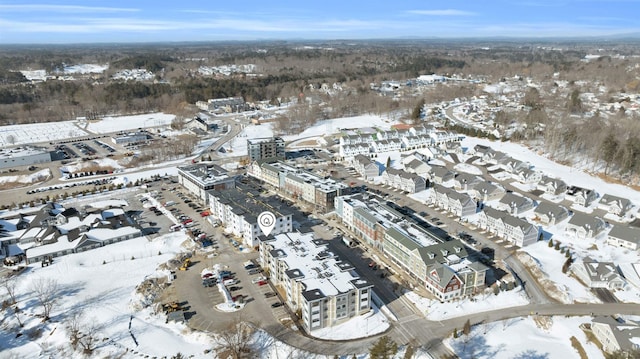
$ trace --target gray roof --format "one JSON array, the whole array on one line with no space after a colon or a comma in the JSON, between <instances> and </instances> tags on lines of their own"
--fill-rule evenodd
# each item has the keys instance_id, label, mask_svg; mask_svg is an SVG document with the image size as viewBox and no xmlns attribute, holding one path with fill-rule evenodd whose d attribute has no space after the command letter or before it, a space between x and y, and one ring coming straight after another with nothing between
<instances>
[{"instance_id":1,"label":"gray roof","mask_svg":"<svg viewBox=\"0 0 640 359\"><path fill-rule=\"evenodd\" d=\"M424 247L417 248L419 255L426 265L431 265L437 263L447 263L447 256L451 255L455 255L461 259L466 258L468 254L464 246L460 240L454 240L450 241L447 241Z\"/></svg>"},{"instance_id":2,"label":"gray roof","mask_svg":"<svg viewBox=\"0 0 640 359\"><path fill-rule=\"evenodd\" d=\"M607 194L604 194L599 202L605 204L612 202L617 202L621 205L623 209L628 208L632 206L632 204L630 200L626 198L623 198Z\"/></svg>"},{"instance_id":3,"label":"gray roof","mask_svg":"<svg viewBox=\"0 0 640 359\"><path fill-rule=\"evenodd\" d=\"M568 223L572 225L585 228L589 228L595 230L600 227L603 227L605 223L602 219L595 217L590 216L579 212L576 212L570 219Z\"/></svg>"},{"instance_id":4,"label":"gray roof","mask_svg":"<svg viewBox=\"0 0 640 359\"><path fill-rule=\"evenodd\" d=\"M564 206L549 202L540 202L540 204L534 209L534 213L541 215L548 215L549 217L553 217L558 218L564 215L568 215L568 209Z\"/></svg>"},{"instance_id":5,"label":"gray roof","mask_svg":"<svg viewBox=\"0 0 640 359\"><path fill-rule=\"evenodd\" d=\"M532 200L528 198L521 196L517 195L514 193L508 193L499 200L500 203L505 204L510 206L513 204L518 207L532 204Z\"/></svg>"},{"instance_id":6,"label":"gray roof","mask_svg":"<svg viewBox=\"0 0 640 359\"><path fill-rule=\"evenodd\" d=\"M635 243L640 244L640 230L639 228L620 225L614 225L612 229L608 235L614 238L626 240L626 241Z\"/></svg>"}]
</instances>

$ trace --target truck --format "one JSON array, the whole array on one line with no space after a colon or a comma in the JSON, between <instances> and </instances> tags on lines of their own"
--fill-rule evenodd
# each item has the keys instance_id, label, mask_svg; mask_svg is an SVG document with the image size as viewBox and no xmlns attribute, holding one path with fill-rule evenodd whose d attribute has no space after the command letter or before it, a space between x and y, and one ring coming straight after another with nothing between
<instances>
[{"instance_id":1,"label":"truck","mask_svg":"<svg viewBox=\"0 0 640 359\"><path fill-rule=\"evenodd\" d=\"M355 247L356 245L355 241L345 236L343 236L342 239L342 241L346 246L351 247Z\"/></svg>"}]
</instances>

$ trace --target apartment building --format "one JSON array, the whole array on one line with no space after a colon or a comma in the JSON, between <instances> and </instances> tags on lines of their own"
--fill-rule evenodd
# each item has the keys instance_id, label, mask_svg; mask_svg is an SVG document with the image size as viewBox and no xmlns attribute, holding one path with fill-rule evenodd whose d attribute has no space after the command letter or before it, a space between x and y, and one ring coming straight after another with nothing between
<instances>
[{"instance_id":1,"label":"apartment building","mask_svg":"<svg viewBox=\"0 0 640 359\"><path fill-rule=\"evenodd\" d=\"M325 241L313 238L313 233L283 233L268 237L260 237L260 264L269 274L273 284L283 289L287 306L301 314L303 326L308 332L341 324L359 315L365 314L371 310L371 296L374 286L356 273L353 265L338 258L334 253L330 252Z\"/></svg>"},{"instance_id":2,"label":"apartment building","mask_svg":"<svg viewBox=\"0 0 640 359\"><path fill-rule=\"evenodd\" d=\"M207 192L210 190L221 190L230 189L235 187L235 179L229 176L225 169L215 164L197 164L178 167L178 182L191 193L208 205L209 196Z\"/></svg>"},{"instance_id":3,"label":"apartment building","mask_svg":"<svg viewBox=\"0 0 640 359\"><path fill-rule=\"evenodd\" d=\"M266 138L261 138L247 139L247 150L249 158L252 161L267 159L276 160L285 160L285 141L280 137L268 137Z\"/></svg>"}]
</instances>

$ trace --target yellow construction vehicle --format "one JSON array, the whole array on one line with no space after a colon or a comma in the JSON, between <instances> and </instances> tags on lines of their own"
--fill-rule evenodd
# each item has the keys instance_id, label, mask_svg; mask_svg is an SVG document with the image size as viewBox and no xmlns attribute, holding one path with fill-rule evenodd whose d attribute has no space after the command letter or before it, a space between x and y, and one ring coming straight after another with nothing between
<instances>
[{"instance_id":1,"label":"yellow construction vehicle","mask_svg":"<svg viewBox=\"0 0 640 359\"><path fill-rule=\"evenodd\" d=\"M189 266L190 266L191 262L190 258L186 258L183 262L179 270L186 271Z\"/></svg>"}]
</instances>

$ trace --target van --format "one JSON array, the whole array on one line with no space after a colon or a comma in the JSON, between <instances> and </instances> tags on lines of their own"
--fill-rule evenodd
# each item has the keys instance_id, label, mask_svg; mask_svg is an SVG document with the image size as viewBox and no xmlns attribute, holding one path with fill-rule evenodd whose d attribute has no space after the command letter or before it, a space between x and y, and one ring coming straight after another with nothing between
<instances>
[{"instance_id":1,"label":"van","mask_svg":"<svg viewBox=\"0 0 640 359\"><path fill-rule=\"evenodd\" d=\"M223 281L223 285L228 286L237 284L237 281L234 279L227 279Z\"/></svg>"}]
</instances>

